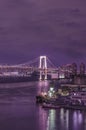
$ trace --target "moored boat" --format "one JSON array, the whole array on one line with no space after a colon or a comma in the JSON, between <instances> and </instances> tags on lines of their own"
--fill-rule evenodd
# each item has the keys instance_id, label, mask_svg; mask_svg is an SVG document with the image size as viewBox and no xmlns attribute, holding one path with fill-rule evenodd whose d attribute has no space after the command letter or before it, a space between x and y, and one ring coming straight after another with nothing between
<instances>
[{"instance_id":1,"label":"moored boat","mask_svg":"<svg viewBox=\"0 0 86 130\"><path fill-rule=\"evenodd\" d=\"M53 104L51 104L43 103L42 106L44 108L57 109L61 107Z\"/></svg>"}]
</instances>

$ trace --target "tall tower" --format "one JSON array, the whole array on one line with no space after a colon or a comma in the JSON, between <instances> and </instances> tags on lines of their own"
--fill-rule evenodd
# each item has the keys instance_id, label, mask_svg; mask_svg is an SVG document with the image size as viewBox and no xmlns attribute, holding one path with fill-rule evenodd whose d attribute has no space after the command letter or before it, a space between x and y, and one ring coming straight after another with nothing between
<instances>
[{"instance_id":1,"label":"tall tower","mask_svg":"<svg viewBox=\"0 0 86 130\"><path fill-rule=\"evenodd\" d=\"M42 80L42 76L44 73L44 78L46 81L47 77L47 57L45 56L40 56L39 63L40 75L40 80Z\"/></svg>"}]
</instances>

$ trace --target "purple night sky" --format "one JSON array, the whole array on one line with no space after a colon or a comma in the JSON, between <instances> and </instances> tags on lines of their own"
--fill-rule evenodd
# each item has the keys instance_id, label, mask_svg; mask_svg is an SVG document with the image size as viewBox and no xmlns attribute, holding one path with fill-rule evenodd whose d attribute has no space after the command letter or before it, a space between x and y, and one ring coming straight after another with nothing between
<instances>
[{"instance_id":1,"label":"purple night sky","mask_svg":"<svg viewBox=\"0 0 86 130\"><path fill-rule=\"evenodd\" d=\"M13 64L21 63L29 61L41 55L47 55L54 63L58 65L63 64L75 62L79 63L80 62L85 62L86 50L86 0L0 0L0 63L4 63Z\"/></svg>"}]
</instances>

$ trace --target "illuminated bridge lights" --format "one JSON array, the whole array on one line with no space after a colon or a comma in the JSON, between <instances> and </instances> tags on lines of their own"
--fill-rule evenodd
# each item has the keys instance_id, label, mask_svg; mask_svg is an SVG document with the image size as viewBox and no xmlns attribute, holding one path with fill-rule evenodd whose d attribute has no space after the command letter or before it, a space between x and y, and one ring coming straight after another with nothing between
<instances>
[{"instance_id":1,"label":"illuminated bridge lights","mask_svg":"<svg viewBox=\"0 0 86 130\"><path fill-rule=\"evenodd\" d=\"M45 70L47 69L47 57L45 56L40 56L39 64L40 74L40 78L38 79L42 80L42 76L43 72L41 71L42 69ZM44 71L44 79L47 80L47 71Z\"/></svg>"}]
</instances>

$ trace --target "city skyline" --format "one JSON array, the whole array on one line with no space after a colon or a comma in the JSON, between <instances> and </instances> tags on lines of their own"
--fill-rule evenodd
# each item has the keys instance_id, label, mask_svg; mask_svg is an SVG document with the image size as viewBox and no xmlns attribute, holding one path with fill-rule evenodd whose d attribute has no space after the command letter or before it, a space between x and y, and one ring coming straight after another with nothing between
<instances>
[{"instance_id":1,"label":"city skyline","mask_svg":"<svg viewBox=\"0 0 86 130\"><path fill-rule=\"evenodd\" d=\"M76 62L77 63L85 62L86 51L86 1L76 0L64 0L46 0L41 1L29 0L21 0L23 1L17 0L1 0L0 3L0 63L17 64L29 61L41 55L45 55L49 57L52 61L54 63L58 66L64 64Z\"/></svg>"}]
</instances>

